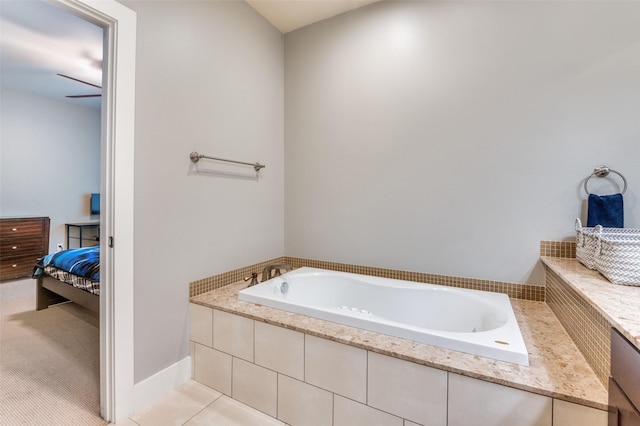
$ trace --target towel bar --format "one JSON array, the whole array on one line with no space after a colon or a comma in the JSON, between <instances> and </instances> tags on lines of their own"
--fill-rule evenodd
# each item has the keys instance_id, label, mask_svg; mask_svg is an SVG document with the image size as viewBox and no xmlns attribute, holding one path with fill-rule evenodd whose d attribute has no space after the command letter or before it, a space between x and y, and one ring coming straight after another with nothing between
<instances>
[{"instance_id":1,"label":"towel bar","mask_svg":"<svg viewBox=\"0 0 640 426\"><path fill-rule=\"evenodd\" d=\"M208 156L200 154L197 152L191 152L190 158L193 163L197 163L200 159L204 158L213 160L226 162L245 165L253 166L257 173L260 169L267 167L259 163L251 163L239 161L225 159L213 157Z\"/></svg>"},{"instance_id":2,"label":"towel bar","mask_svg":"<svg viewBox=\"0 0 640 426\"><path fill-rule=\"evenodd\" d=\"M586 178L584 182L584 188L587 195L591 195L587 187L587 184L590 179L595 176L598 177L605 177L611 172L619 175L623 182L623 188L621 194L625 193L627 189L627 182L625 178L621 173L609 168L608 166L600 165L595 168L593 173Z\"/></svg>"}]
</instances>

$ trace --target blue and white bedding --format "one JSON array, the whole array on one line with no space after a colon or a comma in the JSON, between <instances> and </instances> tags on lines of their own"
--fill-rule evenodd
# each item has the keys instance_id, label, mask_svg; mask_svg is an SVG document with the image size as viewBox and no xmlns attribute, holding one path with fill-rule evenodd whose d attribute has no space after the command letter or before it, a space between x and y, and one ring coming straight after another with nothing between
<instances>
[{"instance_id":1,"label":"blue and white bedding","mask_svg":"<svg viewBox=\"0 0 640 426\"><path fill-rule=\"evenodd\" d=\"M83 248L71 249L49 254L39 259L34 269L33 278L40 276L43 272L59 280L97 295L99 292L100 270L100 247L97 246Z\"/></svg>"}]
</instances>

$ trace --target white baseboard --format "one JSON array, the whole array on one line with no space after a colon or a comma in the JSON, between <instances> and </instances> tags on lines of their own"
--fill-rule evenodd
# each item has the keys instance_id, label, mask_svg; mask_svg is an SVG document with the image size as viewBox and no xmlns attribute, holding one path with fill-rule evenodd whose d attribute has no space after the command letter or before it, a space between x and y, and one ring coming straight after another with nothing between
<instances>
[{"instance_id":1,"label":"white baseboard","mask_svg":"<svg viewBox=\"0 0 640 426\"><path fill-rule=\"evenodd\" d=\"M189 356L144 380L134 385L134 397L133 412L137 412L151 404L158 401L171 392L177 389L182 385L191 379L191 370L192 366L191 357Z\"/></svg>"}]
</instances>

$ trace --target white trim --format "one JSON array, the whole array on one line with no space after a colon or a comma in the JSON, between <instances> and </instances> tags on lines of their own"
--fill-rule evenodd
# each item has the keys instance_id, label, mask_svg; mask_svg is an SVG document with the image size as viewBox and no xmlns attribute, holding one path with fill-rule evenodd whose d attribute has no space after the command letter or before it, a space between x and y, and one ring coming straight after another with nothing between
<instances>
[{"instance_id":1,"label":"white trim","mask_svg":"<svg viewBox=\"0 0 640 426\"><path fill-rule=\"evenodd\" d=\"M134 413L149 405L156 402L169 393L177 389L191 379L192 371L192 365L191 356L187 357L179 361L159 372L140 382L135 385L133 403Z\"/></svg>"},{"instance_id":2,"label":"white trim","mask_svg":"<svg viewBox=\"0 0 640 426\"><path fill-rule=\"evenodd\" d=\"M102 193L101 238L103 249L101 253L100 346L100 387L101 413L105 420L113 422L129 417L133 413L134 377L134 343L133 339L134 319L133 291L134 281L134 184L135 57L136 35L136 13L114 0L48 0L53 3L105 29L102 109L101 188ZM110 249L107 242L112 235L114 240L114 247Z\"/></svg>"}]
</instances>

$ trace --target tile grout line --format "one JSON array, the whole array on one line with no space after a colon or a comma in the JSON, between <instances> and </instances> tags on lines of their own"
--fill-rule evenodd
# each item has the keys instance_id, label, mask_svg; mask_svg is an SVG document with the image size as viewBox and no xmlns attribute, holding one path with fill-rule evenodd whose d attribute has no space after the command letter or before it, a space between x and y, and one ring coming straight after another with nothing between
<instances>
[{"instance_id":1,"label":"tile grout line","mask_svg":"<svg viewBox=\"0 0 640 426\"><path fill-rule=\"evenodd\" d=\"M186 425L188 423L194 418L212 405L219 399L224 395L221 392L217 391L216 392L220 394L220 395L215 398L214 399L214 400L207 404L199 410L197 412L181 425L182 426ZM207 385L202 385L205 386Z\"/></svg>"}]
</instances>

